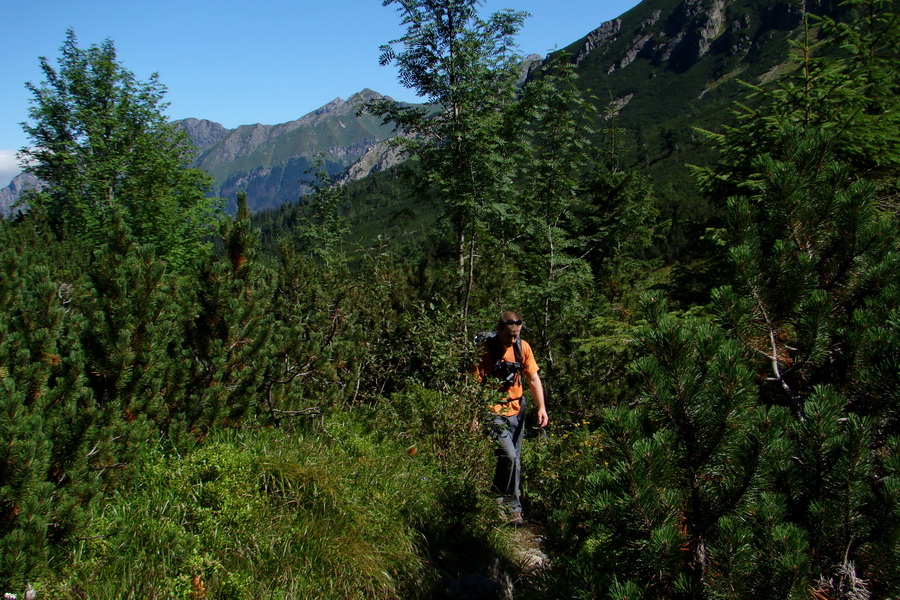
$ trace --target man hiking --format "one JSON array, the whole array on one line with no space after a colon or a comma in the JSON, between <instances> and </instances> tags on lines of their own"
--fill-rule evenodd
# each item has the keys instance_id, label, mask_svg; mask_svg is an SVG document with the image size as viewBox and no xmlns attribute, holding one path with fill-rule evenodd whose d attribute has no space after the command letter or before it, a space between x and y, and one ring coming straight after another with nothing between
<instances>
[{"instance_id":1,"label":"man hiking","mask_svg":"<svg viewBox=\"0 0 900 600\"><path fill-rule=\"evenodd\" d=\"M495 334L487 337L482 344L479 362L475 366L475 372L480 381L491 385L495 383L498 393L489 405L491 421L491 435L496 444L497 463L493 483L493 490L500 495L500 503L506 507L509 523L516 526L524 525L520 498L521 466L520 460L525 418L525 403L523 380L527 382L532 397L537 407L537 422L540 427L546 427L550 420L545 406L542 383L538 374L538 368L530 345L520 337L523 323L520 315L513 311L504 311L498 323Z\"/></svg>"}]
</instances>

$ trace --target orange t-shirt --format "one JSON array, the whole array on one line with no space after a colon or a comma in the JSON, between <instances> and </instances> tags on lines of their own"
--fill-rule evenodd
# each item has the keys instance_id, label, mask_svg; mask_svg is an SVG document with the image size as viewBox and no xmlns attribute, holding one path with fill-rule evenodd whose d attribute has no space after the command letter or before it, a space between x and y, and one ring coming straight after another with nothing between
<instances>
[{"instance_id":1,"label":"orange t-shirt","mask_svg":"<svg viewBox=\"0 0 900 600\"><path fill-rule=\"evenodd\" d=\"M490 412L502 416L511 416L519 413L521 409L521 399L524 394L523 382L539 371L530 345L525 341L520 339L523 370L515 379L514 384L506 390L506 399L501 403L489 405ZM481 346L481 359L475 369L479 380L483 382L490 377L496 360L492 355L486 344ZM504 350L502 359L507 362L516 362L514 346L510 346Z\"/></svg>"}]
</instances>

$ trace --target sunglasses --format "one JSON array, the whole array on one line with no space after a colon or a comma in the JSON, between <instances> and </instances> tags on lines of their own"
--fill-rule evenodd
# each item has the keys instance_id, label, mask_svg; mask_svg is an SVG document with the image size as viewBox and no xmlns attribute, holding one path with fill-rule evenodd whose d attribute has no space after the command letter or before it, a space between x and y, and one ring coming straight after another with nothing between
<instances>
[{"instance_id":1,"label":"sunglasses","mask_svg":"<svg viewBox=\"0 0 900 600\"><path fill-rule=\"evenodd\" d=\"M501 322L505 324L506 325L522 325L523 321L520 319L508 319Z\"/></svg>"}]
</instances>

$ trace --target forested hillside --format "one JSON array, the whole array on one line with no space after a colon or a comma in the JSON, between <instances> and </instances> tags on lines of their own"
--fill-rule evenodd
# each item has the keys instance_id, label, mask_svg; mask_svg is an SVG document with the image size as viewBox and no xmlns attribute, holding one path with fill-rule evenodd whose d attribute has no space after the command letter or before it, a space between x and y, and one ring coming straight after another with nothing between
<instances>
[{"instance_id":1,"label":"forested hillside","mask_svg":"<svg viewBox=\"0 0 900 600\"><path fill-rule=\"evenodd\" d=\"M381 61L430 104L428 109L373 96L364 109L405 134L397 142L410 161L342 188L321 164L309 199L251 219L245 192L231 217L207 193L210 179L194 168L186 134L162 119L159 81L138 81L117 58L112 41L82 49L70 31L55 65L44 59L26 131L34 142L29 169L48 185L28 196L29 212L0 221L0 475L0 593L39 598L810 598L895 599L900 589L900 278L897 183L900 133L897 14L891 1L849 0L838 10L804 15L783 74L746 91L728 126L696 128L716 159L692 168L698 202L715 209L689 262L681 261L655 175L619 151L629 124L597 108L570 53L556 54L538 66L523 89L514 41L525 15L514 10L483 16L475 0L388 2L407 30L400 39L386 41ZM539 366L552 425L545 431L530 426L523 462L526 519L540 530L548 560L538 568L519 562L514 529L503 526L490 491L494 455L484 422L491 393L468 374L477 352L471 340L507 309L520 311Z\"/></svg>"}]
</instances>

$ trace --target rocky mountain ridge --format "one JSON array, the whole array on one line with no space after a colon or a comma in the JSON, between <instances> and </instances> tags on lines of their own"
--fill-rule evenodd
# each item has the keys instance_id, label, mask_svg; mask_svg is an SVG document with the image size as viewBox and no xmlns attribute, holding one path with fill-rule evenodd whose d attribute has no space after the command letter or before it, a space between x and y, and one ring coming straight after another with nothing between
<instances>
[{"instance_id":1,"label":"rocky mountain ridge","mask_svg":"<svg viewBox=\"0 0 900 600\"><path fill-rule=\"evenodd\" d=\"M14 209L15 204L26 190L35 189L40 188L41 182L36 176L27 173L21 173L13 178L7 187L0 189L0 216L11 214L21 209Z\"/></svg>"},{"instance_id":2,"label":"rocky mountain ridge","mask_svg":"<svg viewBox=\"0 0 900 600\"><path fill-rule=\"evenodd\" d=\"M768 42L765 34L774 31L792 31L799 27L804 10L820 13L833 11L830 1L805 3L800 0L776 0L762 5L746 0L661 0L654 2L646 0L621 16L605 23L565 50L575 56L575 63L581 65L589 55L606 54L610 64L606 71L607 75L623 69L640 57L659 67L682 72L690 68L711 52L733 56L746 55L754 46Z\"/></svg>"},{"instance_id":3,"label":"rocky mountain ridge","mask_svg":"<svg viewBox=\"0 0 900 600\"><path fill-rule=\"evenodd\" d=\"M176 121L175 125L185 131L198 153L192 165L209 173L215 181L212 193L234 203L238 190L247 190L250 210L261 210L296 200L308 191L316 161L321 160L328 173L345 181L394 164L395 160L370 154L393 134L392 128L381 124L380 119L369 115L356 116L357 107L363 102L384 97L367 88L345 100L338 98L294 121L274 125L252 124L229 129L214 121L192 118ZM0 215L10 213L11 208L25 190L37 187L40 182L30 174L21 173L6 188L0 189ZM367 167L357 166L349 175L344 172L364 156Z\"/></svg>"},{"instance_id":4,"label":"rocky mountain ridge","mask_svg":"<svg viewBox=\"0 0 900 600\"><path fill-rule=\"evenodd\" d=\"M217 184L214 193L234 202L238 190L247 190L249 207L253 210L271 208L297 199L309 191L316 163L320 161L330 176L337 176L366 154L372 148L393 135L393 130L371 115L356 115L359 105L367 101L382 98L381 94L367 88L345 100L338 98L294 121L275 125L251 124L229 130L216 123L194 119L179 121L178 125L183 128L199 151L194 165L211 174Z\"/></svg>"}]
</instances>

